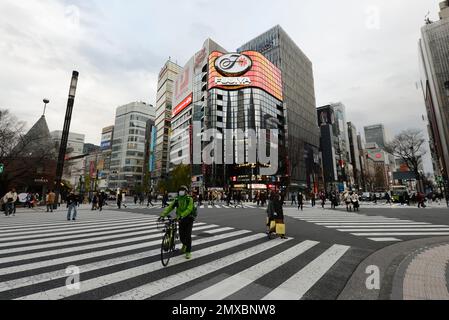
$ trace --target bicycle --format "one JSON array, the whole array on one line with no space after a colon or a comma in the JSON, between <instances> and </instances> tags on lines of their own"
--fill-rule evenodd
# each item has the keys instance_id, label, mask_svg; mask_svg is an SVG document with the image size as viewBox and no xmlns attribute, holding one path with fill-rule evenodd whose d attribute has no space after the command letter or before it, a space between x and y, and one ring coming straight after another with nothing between
<instances>
[{"instance_id":1,"label":"bicycle","mask_svg":"<svg viewBox=\"0 0 449 320\"><path fill-rule=\"evenodd\" d=\"M163 231L164 235L162 239L161 250L161 260L163 267L167 267L171 258L175 255L176 249L176 241L179 240L178 227L178 221L168 216L168 221L162 220L164 223Z\"/></svg>"}]
</instances>

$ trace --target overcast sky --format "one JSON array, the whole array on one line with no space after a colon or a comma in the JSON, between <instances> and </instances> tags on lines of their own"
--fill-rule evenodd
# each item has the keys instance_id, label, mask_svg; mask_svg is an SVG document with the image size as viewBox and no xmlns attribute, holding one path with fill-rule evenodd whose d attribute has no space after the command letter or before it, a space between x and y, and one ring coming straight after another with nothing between
<instances>
[{"instance_id":1,"label":"overcast sky","mask_svg":"<svg viewBox=\"0 0 449 320\"><path fill-rule=\"evenodd\" d=\"M72 70L79 70L80 77L71 131L86 134L86 142L99 144L102 128L114 123L115 107L134 101L143 101L155 104L158 73L169 56L182 65L200 48L208 36L230 51L279 23L313 62L317 106L340 101L346 105L348 121L354 122L360 132L366 124L384 123L392 135L405 128L426 128L422 116L425 112L421 90L416 89L419 76L417 43L425 15L430 11L430 17L437 21L439 0L248 0L244 1L184 0L77 0L0 0L0 108L8 108L30 127L42 114L44 97L51 100L46 115L50 130L62 130L69 84Z\"/></svg>"}]
</instances>

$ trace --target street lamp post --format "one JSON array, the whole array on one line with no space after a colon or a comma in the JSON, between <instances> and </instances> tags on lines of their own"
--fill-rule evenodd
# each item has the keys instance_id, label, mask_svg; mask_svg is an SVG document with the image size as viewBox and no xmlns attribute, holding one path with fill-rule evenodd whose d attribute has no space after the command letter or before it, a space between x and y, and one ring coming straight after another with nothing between
<instances>
[{"instance_id":1,"label":"street lamp post","mask_svg":"<svg viewBox=\"0 0 449 320\"><path fill-rule=\"evenodd\" d=\"M67 106L66 111L65 119L59 152L56 174L56 203L58 203L61 190L61 186L65 157L66 152L71 121L75 98L78 80L79 73L77 71L73 71L70 86Z\"/></svg>"},{"instance_id":2,"label":"street lamp post","mask_svg":"<svg viewBox=\"0 0 449 320\"><path fill-rule=\"evenodd\" d=\"M445 194L446 202L449 209L449 192L448 187L449 189L449 183L448 172L444 172L443 178ZM449 80L444 83L444 87L447 99L448 97L448 103L449 101ZM449 169L449 168L447 169L448 171Z\"/></svg>"},{"instance_id":3,"label":"street lamp post","mask_svg":"<svg viewBox=\"0 0 449 320\"><path fill-rule=\"evenodd\" d=\"M44 107L43 115L45 116L47 104L51 103L50 102L50 100L48 99L43 99Z\"/></svg>"}]
</instances>

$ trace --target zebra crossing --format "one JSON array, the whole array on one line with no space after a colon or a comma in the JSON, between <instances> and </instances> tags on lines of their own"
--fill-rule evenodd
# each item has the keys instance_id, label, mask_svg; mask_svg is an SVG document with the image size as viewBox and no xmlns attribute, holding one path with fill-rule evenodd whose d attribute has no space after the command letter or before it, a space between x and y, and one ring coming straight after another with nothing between
<instances>
[{"instance_id":1,"label":"zebra crossing","mask_svg":"<svg viewBox=\"0 0 449 320\"><path fill-rule=\"evenodd\" d=\"M286 210L285 215L289 216L295 219L315 224L329 229L333 229L340 232L348 233L354 236L363 237L376 242L400 242L411 238L422 237L445 236L449 235L449 225L436 225L424 222L418 222L410 220L403 220L396 218L390 218L382 216L371 216L349 212L337 211L330 211L307 213L301 213L291 210Z\"/></svg>"},{"instance_id":2,"label":"zebra crossing","mask_svg":"<svg viewBox=\"0 0 449 320\"><path fill-rule=\"evenodd\" d=\"M301 300L320 283L327 281L325 275L336 268L347 268L345 258L350 256L352 248L348 246L293 239L268 241L266 234L199 222L194 224L193 239L194 251L192 260L187 260L181 255L174 257L166 269L160 263L160 244L163 232L158 227L157 216L113 211L95 212L81 211L79 221L66 221L64 214L40 214L24 213L12 218L0 219L0 300L41 300L78 299L136 300L140 299L213 300L231 299L258 300L265 299ZM79 270L79 287L74 288L67 282L73 274L68 270Z\"/></svg>"},{"instance_id":3,"label":"zebra crossing","mask_svg":"<svg viewBox=\"0 0 449 320\"><path fill-rule=\"evenodd\" d=\"M204 204L200 206L197 207L200 209L252 209L256 209L257 207L256 205L252 205L248 204L237 205L215 204ZM133 209L142 209L157 210L164 209L161 205L149 206L150 207L145 206L133 205L128 205L128 208Z\"/></svg>"}]
</instances>

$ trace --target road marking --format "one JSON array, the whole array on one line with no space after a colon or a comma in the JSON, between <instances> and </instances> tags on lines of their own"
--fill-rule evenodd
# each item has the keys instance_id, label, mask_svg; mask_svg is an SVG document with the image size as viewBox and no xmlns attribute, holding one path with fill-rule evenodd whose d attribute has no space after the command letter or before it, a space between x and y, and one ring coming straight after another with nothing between
<instances>
[{"instance_id":1,"label":"road marking","mask_svg":"<svg viewBox=\"0 0 449 320\"><path fill-rule=\"evenodd\" d=\"M403 240L395 238L367 238L370 240L378 242L399 242L403 241Z\"/></svg>"},{"instance_id":2,"label":"road marking","mask_svg":"<svg viewBox=\"0 0 449 320\"><path fill-rule=\"evenodd\" d=\"M88 245L69 248L63 249L50 250L50 251L34 253L3 258L0 258L0 264L20 261L38 258L44 258L52 255L67 254L78 251L94 249L98 248L98 243L93 245ZM124 244L128 242L132 242L142 240L161 237L159 233L149 237L133 238L128 238L124 240L111 241L102 243L101 246L104 247L112 246L120 244ZM195 231L205 230L217 227L216 225L208 225L192 229ZM2 269L0 269L0 274L2 273Z\"/></svg>"},{"instance_id":3,"label":"road marking","mask_svg":"<svg viewBox=\"0 0 449 320\"><path fill-rule=\"evenodd\" d=\"M349 246L334 245L321 255L281 285L272 291L261 300L299 300L324 276L350 248Z\"/></svg>"},{"instance_id":4,"label":"road marking","mask_svg":"<svg viewBox=\"0 0 449 320\"><path fill-rule=\"evenodd\" d=\"M401 224L393 225L355 225L335 226L328 226L328 228L333 229L342 229L361 228L412 228L441 228L448 227L449 229L449 226L441 225L421 225Z\"/></svg>"},{"instance_id":5,"label":"road marking","mask_svg":"<svg viewBox=\"0 0 449 320\"><path fill-rule=\"evenodd\" d=\"M367 232L365 231L374 232L389 232L402 231L406 232L413 231L417 231L415 232L422 231L436 232L443 231L449 231L449 228L444 228L424 229L415 229L403 228L399 228L397 229L367 229L369 230L361 229L338 229L338 231L345 232Z\"/></svg>"},{"instance_id":6,"label":"road marking","mask_svg":"<svg viewBox=\"0 0 449 320\"><path fill-rule=\"evenodd\" d=\"M176 274L144 285L120 294L111 297L106 300L121 300L136 299L141 300L150 298L153 296L209 274L233 264L240 262L265 251L273 248L289 240L282 241L278 239L277 241L271 241L263 243L242 251L229 255L225 257L199 266L182 272L181 274ZM262 237L266 237L266 235L262 235Z\"/></svg>"},{"instance_id":7,"label":"road marking","mask_svg":"<svg viewBox=\"0 0 449 320\"><path fill-rule=\"evenodd\" d=\"M405 233L394 233L386 232L384 233L351 233L352 235L357 236L366 236L370 237L381 236L440 236L449 235L449 232L431 232L425 233L427 232Z\"/></svg>"},{"instance_id":8,"label":"road marking","mask_svg":"<svg viewBox=\"0 0 449 320\"><path fill-rule=\"evenodd\" d=\"M61 270L39 274L10 281L0 283L0 292L6 291L40 283L61 278L66 278L65 268ZM160 248L151 251L109 259L82 265L78 265L84 273L124 263L128 263L135 261L160 255ZM207 231L205 232L214 236L206 238L205 239L195 240L193 244L197 246L209 243L247 234L251 232L247 230L237 231L220 235L214 235L220 232L220 229ZM161 240L156 240L140 246L149 248L160 245ZM194 235L191 238L195 239L199 237ZM82 259L77 260L81 261Z\"/></svg>"},{"instance_id":9,"label":"road marking","mask_svg":"<svg viewBox=\"0 0 449 320\"><path fill-rule=\"evenodd\" d=\"M231 295L277 268L278 268L320 243L313 241L306 241L299 244L294 247L282 252L275 256L243 271L202 291L188 297L184 300L222 300Z\"/></svg>"},{"instance_id":10,"label":"road marking","mask_svg":"<svg viewBox=\"0 0 449 320\"><path fill-rule=\"evenodd\" d=\"M82 284L81 289L75 292L67 290L65 286L34 294L22 297L17 300L55 300L64 298L99 288L104 286L123 281L159 270L164 269L160 261L149 264L120 271L83 281ZM239 246L243 243L258 240L267 236L264 234L258 234L217 245L195 252L195 259L216 253L220 251ZM170 266L173 266L190 262L181 256L180 257L176 257L170 262ZM181 280L178 281L191 281L191 278L187 276L188 271L183 271L181 275L171 276ZM166 280L169 278L164 278L162 282L170 288L173 284ZM220 268L226 267L226 264L221 264ZM204 271L204 265L198 267ZM255 247L254 247L247 251L252 252ZM227 261L228 265L231 261ZM267 242L273 244L274 242ZM248 252L246 254L248 257Z\"/></svg>"}]
</instances>

